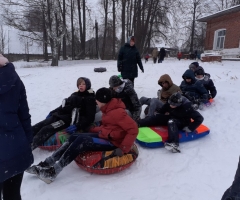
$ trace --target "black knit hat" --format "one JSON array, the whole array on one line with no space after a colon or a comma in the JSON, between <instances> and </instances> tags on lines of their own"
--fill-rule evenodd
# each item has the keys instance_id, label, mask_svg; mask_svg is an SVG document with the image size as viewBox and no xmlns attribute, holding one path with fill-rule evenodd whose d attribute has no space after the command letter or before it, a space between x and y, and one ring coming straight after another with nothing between
<instances>
[{"instance_id":1,"label":"black knit hat","mask_svg":"<svg viewBox=\"0 0 240 200\"><path fill-rule=\"evenodd\" d=\"M198 75L204 75L205 74L204 69L200 66L196 68L195 73L194 71L195 76Z\"/></svg>"},{"instance_id":2,"label":"black knit hat","mask_svg":"<svg viewBox=\"0 0 240 200\"><path fill-rule=\"evenodd\" d=\"M89 79L85 77L80 77L79 79L78 77L77 84L77 88L79 86L81 81L84 80L84 81L86 85L86 90L89 90L91 87L91 83L90 79Z\"/></svg>"},{"instance_id":3,"label":"black knit hat","mask_svg":"<svg viewBox=\"0 0 240 200\"><path fill-rule=\"evenodd\" d=\"M194 71L195 71L198 66L199 68L199 63L198 62L194 62L189 65L189 69L190 69Z\"/></svg>"},{"instance_id":4,"label":"black knit hat","mask_svg":"<svg viewBox=\"0 0 240 200\"><path fill-rule=\"evenodd\" d=\"M118 76L114 75L112 76L111 76L109 80L109 84L111 88L115 87L120 86L123 82Z\"/></svg>"},{"instance_id":5,"label":"black knit hat","mask_svg":"<svg viewBox=\"0 0 240 200\"><path fill-rule=\"evenodd\" d=\"M104 87L99 89L98 89L96 93L96 100L97 100L102 103L109 103L107 102L111 101L112 97L110 89Z\"/></svg>"},{"instance_id":6,"label":"black knit hat","mask_svg":"<svg viewBox=\"0 0 240 200\"><path fill-rule=\"evenodd\" d=\"M182 101L182 96L179 92L175 92L177 93L172 94L168 100L168 103L173 106L180 106L181 105L183 100Z\"/></svg>"}]
</instances>

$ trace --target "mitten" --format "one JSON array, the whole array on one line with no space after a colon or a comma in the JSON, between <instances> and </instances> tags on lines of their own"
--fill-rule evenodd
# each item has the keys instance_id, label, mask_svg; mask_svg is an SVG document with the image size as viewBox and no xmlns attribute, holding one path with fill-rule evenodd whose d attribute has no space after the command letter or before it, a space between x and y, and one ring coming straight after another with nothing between
<instances>
[{"instance_id":1,"label":"mitten","mask_svg":"<svg viewBox=\"0 0 240 200\"><path fill-rule=\"evenodd\" d=\"M192 132L188 127L184 127L183 130L188 133Z\"/></svg>"}]
</instances>

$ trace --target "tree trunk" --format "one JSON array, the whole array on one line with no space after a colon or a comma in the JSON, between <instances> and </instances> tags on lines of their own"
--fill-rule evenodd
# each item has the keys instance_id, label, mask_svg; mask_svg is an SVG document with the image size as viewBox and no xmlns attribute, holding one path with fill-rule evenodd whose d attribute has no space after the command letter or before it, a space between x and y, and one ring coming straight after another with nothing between
<instances>
[{"instance_id":1,"label":"tree trunk","mask_svg":"<svg viewBox=\"0 0 240 200\"><path fill-rule=\"evenodd\" d=\"M121 41L121 45L124 45L125 41L125 14L126 0L122 0L122 17L121 15L122 21L122 28Z\"/></svg>"},{"instance_id":2,"label":"tree trunk","mask_svg":"<svg viewBox=\"0 0 240 200\"><path fill-rule=\"evenodd\" d=\"M104 11L105 15L104 18L105 16L104 25L104 33L103 38L102 53L102 58L104 61L105 57L105 51L106 41L107 27L108 11L108 0L105 0L103 1L104 5Z\"/></svg>"},{"instance_id":3,"label":"tree trunk","mask_svg":"<svg viewBox=\"0 0 240 200\"><path fill-rule=\"evenodd\" d=\"M95 28L96 34L95 32L96 42L96 56L98 60L99 58L99 50L98 37L98 24L96 20L95 21Z\"/></svg>"},{"instance_id":4,"label":"tree trunk","mask_svg":"<svg viewBox=\"0 0 240 200\"><path fill-rule=\"evenodd\" d=\"M71 26L72 40L71 47L72 45L72 60L75 60L75 56L74 43L74 32L73 17L73 9L74 5L73 4L73 0L71 0Z\"/></svg>"},{"instance_id":5,"label":"tree trunk","mask_svg":"<svg viewBox=\"0 0 240 200\"><path fill-rule=\"evenodd\" d=\"M195 29L195 20L196 10L197 4L198 3L194 2L193 13L193 19L191 31L191 35L190 48L190 52L193 53L193 44Z\"/></svg>"},{"instance_id":6,"label":"tree trunk","mask_svg":"<svg viewBox=\"0 0 240 200\"><path fill-rule=\"evenodd\" d=\"M85 59L85 50L86 36L86 4L85 0L83 0L83 37L81 42L82 46L82 52L83 50L82 56L83 54L83 59Z\"/></svg>"},{"instance_id":7,"label":"tree trunk","mask_svg":"<svg viewBox=\"0 0 240 200\"><path fill-rule=\"evenodd\" d=\"M64 35L63 38L63 45L62 43L63 51L63 60L67 60L66 44L66 35ZM62 13L63 17L63 22L65 29L66 27L66 4L65 0L63 0L63 15Z\"/></svg>"},{"instance_id":8,"label":"tree trunk","mask_svg":"<svg viewBox=\"0 0 240 200\"><path fill-rule=\"evenodd\" d=\"M115 45L116 31L116 24L115 26L116 17L115 4L115 0L113 0L113 45L112 43L113 47L112 45L113 50L111 51L113 51L112 58L115 59L116 52L115 49L116 43Z\"/></svg>"}]
</instances>

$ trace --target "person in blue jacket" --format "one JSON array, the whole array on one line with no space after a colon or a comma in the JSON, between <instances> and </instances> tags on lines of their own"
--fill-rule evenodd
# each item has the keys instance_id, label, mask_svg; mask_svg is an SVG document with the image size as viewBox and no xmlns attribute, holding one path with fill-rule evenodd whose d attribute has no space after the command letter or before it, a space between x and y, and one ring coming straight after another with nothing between
<instances>
[{"instance_id":1,"label":"person in blue jacket","mask_svg":"<svg viewBox=\"0 0 240 200\"><path fill-rule=\"evenodd\" d=\"M181 82L180 88L182 92L182 94L190 100L193 104L194 109L203 109L204 105L204 104L208 102L208 92L203 85L201 81L197 80L196 79L193 71L189 69L185 71L182 77L183 79L182 84Z\"/></svg>"},{"instance_id":2,"label":"person in blue jacket","mask_svg":"<svg viewBox=\"0 0 240 200\"><path fill-rule=\"evenodd\" d=\"M16 72L13 64L8 62L8 59L4 57L0 54L0 198L4 200L21 200L20 189L23 177L24 172L33 162L33 157L31 147L32 140L31 117L29 110L25 88L23 83Z\"/></svg>"}]
</instances>

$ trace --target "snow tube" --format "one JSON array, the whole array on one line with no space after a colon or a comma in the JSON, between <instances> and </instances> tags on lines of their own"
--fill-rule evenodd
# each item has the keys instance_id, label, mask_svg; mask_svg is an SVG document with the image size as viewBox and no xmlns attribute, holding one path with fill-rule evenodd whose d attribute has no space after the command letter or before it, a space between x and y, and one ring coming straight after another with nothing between
<instances>
[{"instance_id":1,"label":"snow tube","mask_svg":"<svg viewBox=\"0 0 240 200\"><path fill-rule=\"evenodd\" d=\"M157 126L153 127L145 127L139 128L139 132L136 140L141 146L151 148L162 147L164 146L164 142L166 142L168 138L168 131L167 126ZM194 132L188 133L185 132L181 130L180 132L179 130L179 142L185 142L190 141L201 138L209 134L210 133L210 129L204 125L202 123Z\"/></svg>"},{"instance_id":2,"label":"snow tube","mask_svg":"<svg viewBox=\"0 0 240 200\"><path fill-rule=\"evenodd\" d=\"M44 150L53 151L54 151L60 147L68 138L70 136L64 131L66 130L61 130L63 131L60 131L56 133L52 136L45 142L44 142L42 146L40 146L38 147Z\"/></svg>"},{"instance_id":3,"label":"snow tube","mask_svg":"<svg viewBox=\"0 0 240 200\"><path fill-rule=\"evenodd\" d=\"M128 154L124 154L124 155L120 157L116 156L112 157L111 155L114 151L97 151L95 152L93 151L81 153L75 160L76 164L82 169L87 171L88 172L98 174L111 174L119 172L124 170L131 166L137 158L138 156L138 149L136 145L134 144L132 148Z\"/></svg>"},{"instance_id":4,"label":"snow tube","mask_svg":"<svg viewBox=\"0 0 240 200\"><path fill-rule=\"evenodd\" d=\"M98 67L100 68L94 68L94 72L103 72L107 71L106 68L102 67Z\"/></svg>"}]
</instances>

